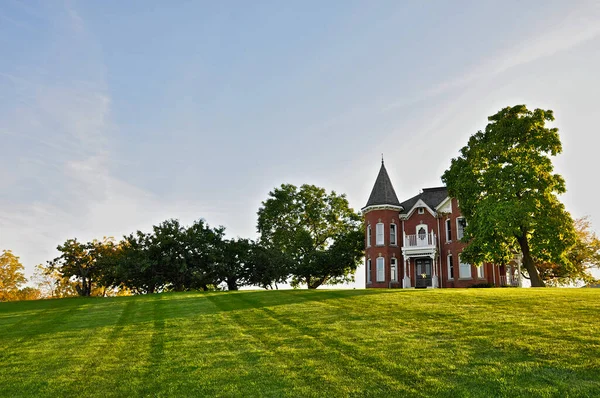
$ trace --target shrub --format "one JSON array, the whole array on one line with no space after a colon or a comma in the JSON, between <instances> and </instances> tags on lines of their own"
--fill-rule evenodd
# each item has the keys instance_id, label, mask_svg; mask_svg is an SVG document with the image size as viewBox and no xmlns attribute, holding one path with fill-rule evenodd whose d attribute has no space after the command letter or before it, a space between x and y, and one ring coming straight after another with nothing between
<instances>
[{"instance_id":1,"label":"shrub","mask_svg":"<svg viewBox=\"0 0 600 398\"><path fill-rule=\"evenodd\" d=\"M496 286L492 283L477 283L479 284L474 284L469 287L471 288L491 288Z\"/></svg>"}]
</instances>

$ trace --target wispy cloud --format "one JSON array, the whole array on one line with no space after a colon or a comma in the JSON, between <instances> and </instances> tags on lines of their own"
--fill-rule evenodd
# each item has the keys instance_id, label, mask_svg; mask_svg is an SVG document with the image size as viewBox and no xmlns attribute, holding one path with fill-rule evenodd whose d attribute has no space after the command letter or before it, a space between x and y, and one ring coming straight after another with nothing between
<instances>
[{"instance_id":1,"label":"wispy cloud","mask_svg":"<svg viewBox=\"0 0 600 398\"><path fill-rule=\"evenodd\" d=\"M547 24L547 28L531 37L526 37L504 52L500 52L491 59L483 62L468 72L456 78L426 89L420 95L391 103L382 108L382 112L385 112L414 104L442 94L451 90L469 85L476 81L493 77L511 69L570 49L590 40L600 37L600 2L590 1L581 4L556 23Z\"/></svg>"},{"instance_id":2,"label":"wispy cloud","mask_svg":"<svg viewBox=\"0 0 600 398\"><path fill-rule=\"evenodd\" d=\"M111 140L118 136L118 127L112 120L112 101L103 74L102 57L85 31L85 21L70 3L66 3L64 10L71 26L60 24L60 29L67 30L47 46L61 53L59 57L73 71L61 69L61 73L79 72L92 63L91 72L79 73L77 78L47 79L47 75L58 72L45 69L33 70L0 71L0 78L10 83L6 86L15 100L0 122L0 136L9 155L0 159L0 184L6 188L0 196L0 248L10 248L20 255L30 273L35 264L51 259L55 253L54 248L63 240L72 237L90 239L107 235L119 236L139 228L146 228L168 217L191 217L195 214L214 215L214 210L205 208L199 203L172 201L166 203L154 195L122 179L112 153Z\"/></svg>"}]
</instances>

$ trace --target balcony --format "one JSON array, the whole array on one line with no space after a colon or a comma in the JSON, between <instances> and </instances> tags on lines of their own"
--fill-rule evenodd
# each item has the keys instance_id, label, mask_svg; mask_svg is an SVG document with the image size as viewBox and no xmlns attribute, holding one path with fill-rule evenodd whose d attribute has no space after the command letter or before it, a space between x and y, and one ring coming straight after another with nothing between
<instances>
[{"instance_id":1,"label":"balcony","mask_svg":"<svg viewBox=\"0 0 600 398\"><path fill-rule=\"evenodd\" d=\"M403 255L410 257L429 256L435 254L436 250L436 235L433 231L429 233L425 233L410 235L404 235L404 244L402 248Z\"/></svg>"},{"instance_id":2,"label":"balcony","mask_svg":"<svg viewBox=\"0 0 600 398\"><path fill-rule=\"evenodd\" d=\"M404 248L412 248L423 247L423 248L436 245L436 236L433 231L428 233L408 235L404 235Z\"/></svg>"}]
</instances>

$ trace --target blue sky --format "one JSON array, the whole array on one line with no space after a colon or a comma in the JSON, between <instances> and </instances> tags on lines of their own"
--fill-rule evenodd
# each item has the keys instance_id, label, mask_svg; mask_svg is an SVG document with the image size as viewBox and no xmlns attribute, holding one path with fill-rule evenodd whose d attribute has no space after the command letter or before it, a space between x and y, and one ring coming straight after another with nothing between
<instances>
[{"instance_id":1,"label":"blue sky","mask_svg":"<svg viewBox=\"0 0 600 398\"><path fill-rule=\"evenodd\" d=\"M366 202L384 152L387 167L400 199L415 195L423 187L440 185L440 176L471 134L485 127L487 117L505 106L519 104L554 109L565 152L555 159L557 171L566 177L568 192L561 198L575 217L589 215L597 231L600 223L596 200L600 193L596 183L599 137L596 130L600 88L600 2L573 1L483 2L314 1L290 2L14 1L0 1L0 248L10 248L20 256L28 271L55 256L55 247L68 238L88 239L123 235L175 216L187 223L203 217L212 225L224 225L231 236L255 237L256 210L272 188L283 183L312 183L347 194L352 206L359 210Z\"/></svg>"}]
</instances>

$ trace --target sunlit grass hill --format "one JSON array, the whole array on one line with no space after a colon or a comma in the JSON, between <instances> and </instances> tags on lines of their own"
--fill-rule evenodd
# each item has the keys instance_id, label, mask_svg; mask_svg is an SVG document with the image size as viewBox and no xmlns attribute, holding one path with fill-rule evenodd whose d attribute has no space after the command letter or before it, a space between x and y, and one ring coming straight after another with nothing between
<instances>
[{"instance_id":1,"label":"sunlit grass hill","mask_svg":"<svg viewBox=\"0 0 600 398\"><path fill-rule=\"evenodd\" d=\"M133 396L382 396L482 396L600 396L600 289L439 289L427 290L244 291L228 293L179 293L113 298L82 298L0 304L0 396L84 397Z\"/></svg>"}]
</instances>

